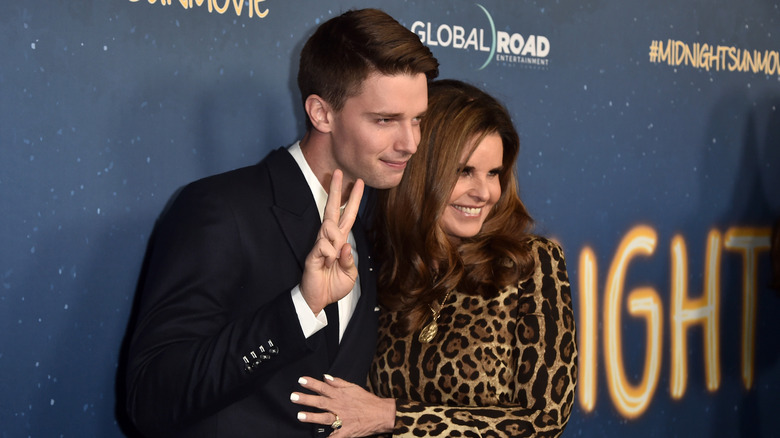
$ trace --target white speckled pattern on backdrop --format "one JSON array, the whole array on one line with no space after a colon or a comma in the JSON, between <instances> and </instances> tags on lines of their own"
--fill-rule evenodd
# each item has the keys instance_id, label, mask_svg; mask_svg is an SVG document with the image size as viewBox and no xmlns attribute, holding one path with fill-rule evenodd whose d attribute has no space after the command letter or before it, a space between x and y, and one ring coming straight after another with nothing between
<instances>
[{"instance_id":1,"label":"white speckled pattern on backdrop","mask_svg":"<svg viewBox=\"0 0 780 438\"><path fill-rule=\"evenodd\" d=\"M123 437L122 416L115 415L115 376L144 253L157 216L180 186L199 177L258 162L269 150L296 141L304 130L295 77L298 50L315 25L351 7L382 6L403 24L420 32L441 62L441 76L465 79L498 96L511 110L522 140L518 167L521 192L541 232L560 241L567 253L576 313L584 306L579 271L585 249L591 249L596 258L596 401L590 413L579 402L564 436L771 436L775 406L780 405L780 364L774 335L779 329L780 296L766 287L769 271L768 251L756 251L755 295L758 303L752 388L746 390L742 375L743 256L720 242L720 343L721 380L716 390L706 390L701 326L689 329L687 389L680 401L670 396L672 318L670 314L673 237L683 237L687 250L689 297L700 297L708 271L705 262L708 233L750 226L760 247L780 208L780 99L780 7L775 0L657 2L649 9L638 1L595 0L590 2L498 1L280 1L245 2L241 11L209 12L206 5L185 9L178 0L46 2L23 0L0 5L0 401L0 437ZM663 320L657 381L646 410L635 419L625 419L610 395L604 346L604 299L608 273L621 240L639 223L655 231L654 254L633 259L626 276L620 329L627 382L638 387L644 374L646 323L625 309L630 289L651 285L659 294ZM718 46L735 49L708 57L707 68L652 57L660 42L703 52ZM766 71L755 73L732 57L767 53ZM581 333L590 327L578 319Z\"/></svg>"}]
</instances>

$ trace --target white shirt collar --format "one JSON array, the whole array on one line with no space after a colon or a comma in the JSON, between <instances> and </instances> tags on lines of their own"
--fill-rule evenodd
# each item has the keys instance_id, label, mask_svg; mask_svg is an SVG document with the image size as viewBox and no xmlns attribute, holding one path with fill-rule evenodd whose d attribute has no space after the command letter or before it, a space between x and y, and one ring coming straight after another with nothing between
<instances>
[{"instance_id":1,"label":"white shirt collar","mask_svg":"<svg viewBox=\"0 0 780 438\"><path fill-rule=\"evenodd\" d=\"M300 168L309 186L317 207L321 222L323 219L325 206L326 206L328 196L327 192L321 184L307 162L300 147L300 141L298 141L288 147L288 150L295 160Z\"/></svg>"}]
</instances>

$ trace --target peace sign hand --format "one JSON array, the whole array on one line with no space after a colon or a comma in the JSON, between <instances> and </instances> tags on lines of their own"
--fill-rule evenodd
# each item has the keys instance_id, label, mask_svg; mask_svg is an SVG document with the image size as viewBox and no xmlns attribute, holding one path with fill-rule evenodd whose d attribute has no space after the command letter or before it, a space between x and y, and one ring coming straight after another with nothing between
<instances>
[{"instance_id":1,"label":"peace sign hand","mask_svg":"<svg viewBox=\"0 0 780 438\"><path fill-rule=\"evenodd\" d=\"M356 219L364 187L364 182L360 178L354 183L348 201L342 213L340 206L343 175L340 170L335 170L331 179L329 193L323 217L323 221L314 246L305 261L304 271L300 286L301 294L316 316L327 305L337 301L347 295L353 288L357 278L357 271L351 250L351 246L347 241L349 233Z\"/></svg>"}]
</instances>

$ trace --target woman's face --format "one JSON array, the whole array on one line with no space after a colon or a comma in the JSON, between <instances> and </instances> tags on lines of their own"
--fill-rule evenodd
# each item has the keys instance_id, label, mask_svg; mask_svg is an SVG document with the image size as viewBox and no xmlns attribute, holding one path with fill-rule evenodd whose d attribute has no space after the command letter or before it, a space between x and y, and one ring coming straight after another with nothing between
<instances>
[{"instance_id":1,"label":"woman's face","mask_svg":"<svg viewBox=\"0 0 780 438\"><path fill-rule=\"evenodd\" d=\"M503 165L503 144L501 138L498 134L492 134L485 137L466 161L470 148L465 148L461 158L459 178L450 196L449 201L440 220L441 227L450 237L456 240L464 238L472 237L479 233L485 220L491 209L497 202L501 194L499 175Z\"/></svg>"}]
</instances>

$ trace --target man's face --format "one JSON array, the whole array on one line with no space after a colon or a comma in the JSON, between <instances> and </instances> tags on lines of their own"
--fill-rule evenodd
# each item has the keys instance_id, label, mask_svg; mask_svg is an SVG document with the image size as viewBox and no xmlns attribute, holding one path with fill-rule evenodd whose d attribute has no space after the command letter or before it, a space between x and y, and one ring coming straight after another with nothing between
<instances>
[{"instance_id":1,"label":"man's face","mask_svg":"<svg viewBox=\"0 0 780 438\"><path fill-rule=\"evenodd\" d=\"M333 127L331 132L333 143L333 152L337 167L344 172L345 181L362 178L368 186L379 188L390 188L399 184L408 160L416 150L420 139L420 120L427 107L427 79L423 73L413 75L403 74L390 76L374 73L363 82L360 93L347 99L341 111L333 113Z\"/></svg>"}]
</instances>

